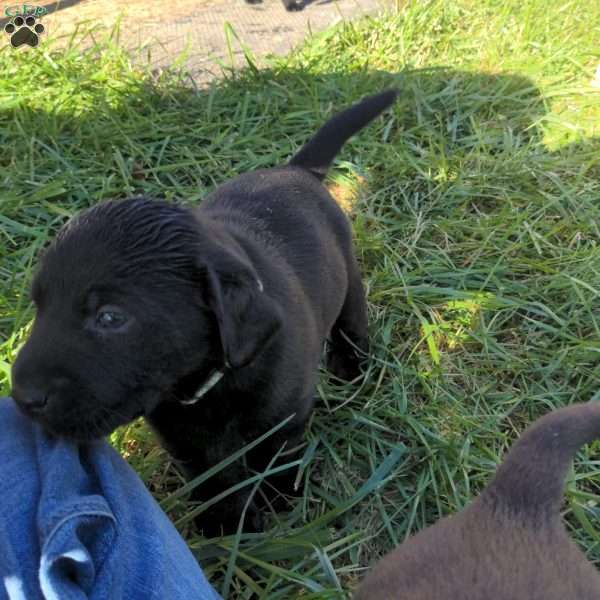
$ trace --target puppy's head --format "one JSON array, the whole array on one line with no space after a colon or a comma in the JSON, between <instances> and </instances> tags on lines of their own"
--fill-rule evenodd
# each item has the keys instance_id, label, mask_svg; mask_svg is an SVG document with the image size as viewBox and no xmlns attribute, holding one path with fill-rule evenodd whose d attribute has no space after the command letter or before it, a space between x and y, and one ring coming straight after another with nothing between
<instances>
[{"instance_id":1,"label":"puppy's head","mask_svg":"<svg viewBox=\"0 0 600 600\"><path fill-rule=\"evenodd\" d=\"M277 331L280 323L278 308L263 294L255 273L240 253L225 244L223 236L182 208L141 198L101 204L77 216L63 228L43 256L32 285L32 297L37 311L31 334L12 367L13 395L20 407L53 434L83 440L104 436L116 427L152 410L188 375L226 364L239 368L251 362Z\"/></svg>"}]
</instances>

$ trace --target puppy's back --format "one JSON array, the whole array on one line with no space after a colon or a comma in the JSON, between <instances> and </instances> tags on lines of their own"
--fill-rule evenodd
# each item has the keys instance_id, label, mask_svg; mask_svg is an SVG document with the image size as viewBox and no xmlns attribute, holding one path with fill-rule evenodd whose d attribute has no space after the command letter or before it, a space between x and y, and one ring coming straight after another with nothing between
<instances>
[{"instance_id":1,"label":"puppy's back","mask_svg":"<svg viewBox=\"0 0 600 600\"><path fill-rule=\"evenodd\" d=\"M573 456L581 446L600 437L600 403L576 405L556 411L542 418L526 431L507 456L494 479L474 503L457 515L446 518L413 537L381 561L367 577L355 596L355 600L435 600L447 599L468 600L591 600L600 598L600 576L567 535L559 516L564 480Z\"/></svg>"}]
</instances>

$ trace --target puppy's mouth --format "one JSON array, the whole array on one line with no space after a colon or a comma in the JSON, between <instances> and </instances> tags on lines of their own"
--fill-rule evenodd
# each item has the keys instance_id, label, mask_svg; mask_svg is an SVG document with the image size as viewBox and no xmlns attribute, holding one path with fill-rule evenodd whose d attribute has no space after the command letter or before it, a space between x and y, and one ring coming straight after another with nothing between
<instances>
[{"instance_id":1,"label":"puppy's mouth","mask_svg":"<svg viewBox=\"0 0 600 600\"><path fill-rule=\"evenodd\" d=\"M87 421L80 421L76 424L62 423L58 424L47 421L43 421L39 420L41 425L48 433L54 437L66 439L75 442L82 443L94 441L105 438L119 427L132 421L143 415L145 411L140 411L135 414L127 421L112 419L106 419L101 422L91 420Z\"/></svg>"},{"instance_id":2,"label":"puppy's mouth","mask_svg":"<svg viewBox=\"0 0 600 600\"><path fill-rule=\"evenodd\" d=\"M125 401L113 406L85 413L85 408L68 418L58 415L54 419L51 415L34 417L46 432L55 437L66 439L79 443L85 443L105 438L119 427L127 424L146 414L145 408L140 406L126 410L127 402Z\"/></svg>"}]
</instances>

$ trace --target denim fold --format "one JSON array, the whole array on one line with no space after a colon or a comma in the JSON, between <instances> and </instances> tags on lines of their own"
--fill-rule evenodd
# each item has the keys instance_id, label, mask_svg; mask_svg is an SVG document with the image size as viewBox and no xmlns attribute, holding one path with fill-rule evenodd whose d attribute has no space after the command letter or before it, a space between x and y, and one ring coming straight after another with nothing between
<instances>
[{"instance_id":1,"label":"denim fold","mask_svg":"<svg viewBox=\"0 0 600 600\"><path fill-rule=\"evenodd\" d=\"M52 437L19 411L11 398L1 398L0 407L0 600L102 600L113 599L176 600L220 600L220 596L210 585L186 544L134 471L105 440L81 444Z\"/></svg>"}]
</instances>

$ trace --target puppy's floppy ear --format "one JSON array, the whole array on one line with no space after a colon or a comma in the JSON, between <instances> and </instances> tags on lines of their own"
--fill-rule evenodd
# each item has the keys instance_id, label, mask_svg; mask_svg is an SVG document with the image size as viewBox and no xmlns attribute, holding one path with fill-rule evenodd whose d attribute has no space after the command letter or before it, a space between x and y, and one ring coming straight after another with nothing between
<instances>
[{"instance_id":1,"label":"puppy's floppy ear","mask_svg":"<svg viewBox=\"0 0 600 600\"><path fill-rule=\"evenodd\" d=\"M237 368L247 365L263 350L282 326L282 316L280 307L264 290L263 285L253 268L243 260L229 252L225 251L203 269L205 276L205 299L216 318L225 359L229 366Z\"/></svg>"}]
</instances>

